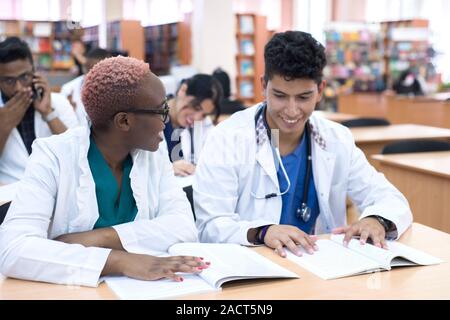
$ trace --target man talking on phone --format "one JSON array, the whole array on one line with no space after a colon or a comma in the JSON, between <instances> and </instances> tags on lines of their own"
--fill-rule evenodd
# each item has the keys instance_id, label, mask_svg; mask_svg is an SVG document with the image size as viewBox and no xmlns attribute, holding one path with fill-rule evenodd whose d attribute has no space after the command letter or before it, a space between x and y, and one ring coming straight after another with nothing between
<instances>
[{"instance_id":1,"label":"man talking on phone","mask_svg":"<svg viewBox=\"0 0 450 320\"><path fill-rule=\"evenodd\" d=\"M71 127L78 125L76 116L69 102L64 96L50 92L48 81L41 75L35 73L33 58L27 43L16 37L10 37L0 43L0 185L10 184L20 180L23 174L30 155L32 151L32 144L35 139L62 133ZM0 214L0 224L2 219Z\"/></svg>"}]
</instances>

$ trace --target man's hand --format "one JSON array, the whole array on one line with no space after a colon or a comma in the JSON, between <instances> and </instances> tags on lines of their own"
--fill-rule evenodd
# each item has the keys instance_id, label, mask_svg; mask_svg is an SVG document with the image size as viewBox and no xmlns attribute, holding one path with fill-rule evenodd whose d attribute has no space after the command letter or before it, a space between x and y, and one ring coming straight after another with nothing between
<instances>
[{"instance_id":1,"label":"man's hand","mask_svg":"<svg viewBox=\"0 0 450 320\"><path fill-rule=\"evenodd\" d=\"M44 116L45 116L52 112L51 102L50 89L47 79L45 79L42 75L36 74L35 73L33 80L33 85L38 91L42 91L42 95L41 99L35 99L33 105L36 111L40 113Z\"/></svg>"},{"instance_id":2,"label":"man's hand","mask_svg":"<svg viewBox=\"0 0 450 320\"><path fill-rule=\"evenodd\" d=\"M341 234L346 233L343 242L346 247L353 236L360 236L360 243L364 245L369 237L374 245L381 248L388 249L385 239L386 232L384 228L376 218L372 217L366 217L350 225L333 229L332 232L334 234Z\"/></svg>"},{"instance_id":3,"label":"man's hand","mask_svg":"<svg viewBox=\"0 0 450 320\"><path fill-rule=\"evenodd\" d=\"M177 176L188 176L194 174L195 170L195 165L192 164L184 160L176 160L178 161L174 161L173 164L174 174Z\"/></svg>"},{"instance_id":4,"label":"man's hand","mask_svg":"<svg viewBox=\"0 0 450 320\"><path fill-rule=\"evenodd\" d=\"M302 256L301 252L297 246L300 245L310 254L312 254L319 249L316 244L317 238L314 236L309 235L294 226L288 225L271 225L267 230L264 240L265 245L271 248L274 248L278 254L282 257L286 257L285 251L283 247L286 246L290 251L299 256Z\"/></svg>"},{"instance_id":5,"label":"man's hand","mask_svg":"<svg viewBox=\"0 0 450 320\"><path fill-rule=\"evenodd\" d=\"M124 275L131 278L143 280L156 280L166 278L178 281L184 281L181 276L176 274L176 272L191 273L199 273L204 269L208 268L211 262L205 262L202 257L184 256L162 257L157 257L148 255L128 253L128 252L112 250L108 258L101 275L117 274L120 275Z\"/></svg>"},{"instance_id":6,"label":"man's hand","mask_svg":"<svg viewBox=\"0 0 450 320\"><path fill-rule=\"evenodd\" d=\"M5 130L5 133L9 134L13 128L15 128L22 120L25 113L32 102L32 93L31 88L24 88L16 93L4 106L3 108L0 108L0 126L1 130Z\"/></svg>"}]
</instances>

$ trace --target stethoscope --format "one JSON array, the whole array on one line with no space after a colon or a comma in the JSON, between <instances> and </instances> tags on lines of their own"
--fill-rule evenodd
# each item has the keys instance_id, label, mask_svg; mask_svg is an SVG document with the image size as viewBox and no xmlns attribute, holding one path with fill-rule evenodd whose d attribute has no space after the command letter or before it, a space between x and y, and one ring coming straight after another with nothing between
<instances>
[{"instance_id":1,"label":"stethoscope","mask_svg":"<svg viewBox=\"0 0 450 320\"><path fill-rule=\"evenodd\" d=\"M306 175L305 177L302 201L299 208L297 208L296 213L297 218L301 218L304 222L308 222L311 216L311 208L307 206L307 201L311 171L312 164L311 149L310 134L309 123L307 122L305 126L305 130L307 147L307 162ZM276 159L281 167L282 172L285 179L287 183L287 186L285 190L281 192L270 193L265 195L258 195L252 191L251 194L254 198L259 199L268 199L279 196L282 196L288 192L291 186L291 182L283 164L280 153L279 148L270 143L276 156ZM264 125L266 129L269 140L271 142L271 137L270 128L268 125L265 117L266 103L263 103L259 108L255 116L255 126L259 118L263 116Z\"/></svg>"}]
</instances>

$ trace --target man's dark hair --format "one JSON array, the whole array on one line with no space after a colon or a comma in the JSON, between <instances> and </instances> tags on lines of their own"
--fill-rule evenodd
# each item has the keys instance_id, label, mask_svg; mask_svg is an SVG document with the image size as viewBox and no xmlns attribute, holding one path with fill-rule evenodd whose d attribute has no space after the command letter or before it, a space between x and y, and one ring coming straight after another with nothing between
<instances>
[{"instance_id":1,"label":"man's dark hair","mask_svg":"<svg viewBox=\"0 0 450 320\"><path fill-rule=\"evenodd\" d=\"M181 84L185 83L187 86L186 95L190 95L195 97L194 102L200 104L203 100L208 99L212 99L213 103L215 107L215 114L216 120L220 114L220 105L223 98L223 92L222 87L219 81L214 78L210 75L206 74L196 74L190 78L183 80Z\"/></svg>"},{"instance_id":2,"label":"man's dark hair","mask_svg":"<svg viewBox=\"0 0 450 320\"><path fill-rule=\"evenodd\" d=\"M91 49L87 52L85 57L88 58L100 60L111 57L112 56L110 52L107 50L100 48L96 47Z\"/></svg>"},{"instance_id":3,"label":"man's dark hair","mask_svg":"<svg viewBox=\"0 0 450 320\"><path fill-rule=\"evenodd\" d=\"M0 63L4 64L18 60L23 60L28 59L33 66L33 59L31 51L27 43L19 38L17 37L8 37L2 42L0 42Z\"/></svg>"},{"instance_id":4,"label":"man's dark hair","mask_svg":"<svg viewBox=\"0 0 450 320\"><path fill-rule=\"evenodd\" d=\"M283 77L289 81L293 79L311 79L315 81L319 84L322 80L322 73L326 63L325 48L308 33L297 31L288 31L280 33L276 33L266 45L264 50L265 68L264 78L267 83L275 74Z\"/></svg>"}]
</instances>

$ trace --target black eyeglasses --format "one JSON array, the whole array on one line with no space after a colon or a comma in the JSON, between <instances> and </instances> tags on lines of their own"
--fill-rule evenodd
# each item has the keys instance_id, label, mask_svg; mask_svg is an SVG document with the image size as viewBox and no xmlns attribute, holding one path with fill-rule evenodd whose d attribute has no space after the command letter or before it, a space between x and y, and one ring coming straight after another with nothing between
<instances>
[{"instance_id":1,"label":"black eyeglasses","mask_svg":"<svg viewBox=\"0 0 450 320\"><path fill-rule=\"evenodd\" d=\"M161 119L164 123L168 123L169 108L167 100L165 100L161 106L163 107L161 108L139 109L131 109L120 112L127 112L139 114L155 114L160 115Z\"/></svg>"},{"instance_id":2,"label":"black eyeglasses","mask_svg":"<svg viewBox=\"0 0 450 320\"><path fill-rule=\"evenodd\" d=\"M9 76L4 77L0 77L0 82L4 83L6 86L13 87L16 85L17 81L19 81L23 86L27 86L31 85L34 76L33 72L26 72L16 77L7 77Z\"/></svg>"}]
</instances>

